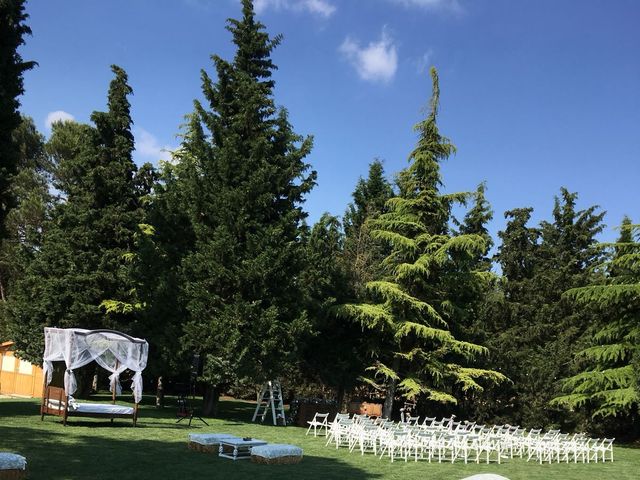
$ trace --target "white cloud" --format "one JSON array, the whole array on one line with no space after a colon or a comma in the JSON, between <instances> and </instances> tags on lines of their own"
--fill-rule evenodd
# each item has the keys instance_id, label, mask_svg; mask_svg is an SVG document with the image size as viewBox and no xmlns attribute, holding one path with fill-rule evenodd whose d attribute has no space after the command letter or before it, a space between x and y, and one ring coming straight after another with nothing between
<instances>
[{"instance_id":1,"label":"white cloud","mask_svg":"<svg viewBox=\"0 0 640 480\"><path fill-rule=\"evenodd\" d=\"M161 159L171 160L174 148L167 145L161 145L157 138L151 133L140 127L134 127L135 149L137 156L142 157L146 161L156 162Z\"/></svg>"},{"instance_id":2,"label":"white cloud","mask_svg":"<svg viewBox=\"0 0 640 480\"><path fill-rule=\"evenodd\" d=\"M413 7L422 8L428 10L441 10L459 13L464 10L458 0L386 0L407 7Z\"/></svg>"},{"instance_id":3,"label":"white cloud","mask_svg":"<svg viewBox=\"0 0 640 480\"><path fill-rule=\"evenodd\" d=\"M355 68L360 78L366 81L388 83L393 79L397 70L398 64L397 48L393 40L388 34L385 27L383 28L380 40L375 42L371 42L365 47L361 47L360 44L349 37L347 37L339 48L339 50Z\"/></svg>"},{"instance_id":4,"label":"white cloud","mask_svg":"<svg viewBox=\"0 0 640 480\"><path fill-rule=\"evenodd\" d=\"M255 0L254 7L256 13L260 14L269 9L279 10L302 11L320 16L324 18L329 18L336 10L336 6L327 0Z\"/></svg>"},{"instance_id":5,"label":"white cloud","mask_svg":"<svg viewBox=\"0 0 640 480\"><path fill-rule=\"evenodd\" d=\"M52 124L59 121L72 121L76 118L71 114L61 110L57 110L59 111L54 111L47 114L45 121L45 125L47 130L51 130Z\"/></svg>"},{"instance_id":6,"label":"white cloud","mask_svg":"<svg viewBox=\"0 0 640 480\"><path fill-rule=\"evenodd\" d=\"M330 17L335 11L336 7L325 0L307 0L303 2L305 8L312 13L320 14L326 18Z\"/></svg>"}]
</instances>

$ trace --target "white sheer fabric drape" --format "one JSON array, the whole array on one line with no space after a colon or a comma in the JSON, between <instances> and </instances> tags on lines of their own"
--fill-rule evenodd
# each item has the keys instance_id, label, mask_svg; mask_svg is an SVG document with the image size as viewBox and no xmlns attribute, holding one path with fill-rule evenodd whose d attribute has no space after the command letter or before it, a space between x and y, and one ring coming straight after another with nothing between
<instances>
[{"instance_id":1,"label":"white sheer fabric drape","mask_svg":"<svg viewBox=\"0 0 640 480\"><path fill-rule=\"evenodd\" d=\"M95 331L80 329L69 329L45 328L45 353L43 359L43 367L46 385L52 380L53 361L64 361L66 366L64 381L65 389L68 395L72 395L77 390L77 384L73 370L94 361L110 372L110 387L120 394L121 390L119 378L120 374L127 369L134 371L132 386L135 402L139 403L142 397L142 372L146 366L148 354L148 344L145 340L129 337L118 332L108 331Z\"/></svg>"}]
</instances>

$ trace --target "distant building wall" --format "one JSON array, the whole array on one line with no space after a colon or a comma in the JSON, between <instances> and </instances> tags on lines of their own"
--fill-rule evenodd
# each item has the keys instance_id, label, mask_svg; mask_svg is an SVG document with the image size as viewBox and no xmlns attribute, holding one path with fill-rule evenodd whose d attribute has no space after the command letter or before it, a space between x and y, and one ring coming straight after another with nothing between
<instances>
[{"instance_id":1,"label":"distant building wall","mask_svg":"<svg viewBox=\"0 0 640 480\"><path fill-rule=\"evenodd\" d=\"M0 343L0 394L9 395L14 395L30 397L42 397L43 373L41 367L32 364L28 362L15 357L13 351L13 342Z\"/></svg>"}]
</instances>

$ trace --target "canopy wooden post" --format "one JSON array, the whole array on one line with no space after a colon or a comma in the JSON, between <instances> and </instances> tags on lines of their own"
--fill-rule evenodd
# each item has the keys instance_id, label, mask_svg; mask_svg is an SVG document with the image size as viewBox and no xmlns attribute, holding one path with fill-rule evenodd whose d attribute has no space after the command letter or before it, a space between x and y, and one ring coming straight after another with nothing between
<instances>
[{"instance_id":1,"label":"canopy wooden post","mask_svg":"<svg viewBox=\"0 0 640 480\"><path fill-rule=\"evenodd\" d=\"M45 411L45 402L47 401L48 395L46 394L47 384L47 375L46 372L43 376L43 387L42 391L41 412L41 421L45 420L44 419Z\"/></svg>"}]
</instances>

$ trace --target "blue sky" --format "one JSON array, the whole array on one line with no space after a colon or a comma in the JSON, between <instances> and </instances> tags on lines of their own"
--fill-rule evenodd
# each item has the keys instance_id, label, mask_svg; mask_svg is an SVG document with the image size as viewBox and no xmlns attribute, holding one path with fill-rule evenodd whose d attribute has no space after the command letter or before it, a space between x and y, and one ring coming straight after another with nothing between
<instances>
[{"instance_id":1,"label":"blue sky","mask_svg":"<svg viewBox=\"0 0 640 480\"><path fill-rule=\"evenodd\" d=\"M283 33L284 41L274 53L277 103L288 108L296 132L315 135L315 147L308 160L318 172L318 183L305 204L313 222L325 211L342 215L359 176L366 175L370 161L381 158L390 177L405 166L416 139L412 127L420 118L430 95L429 65L439 68L441 90L440 130L457 144L458 153L443 166L445 191L473 190L481 181L487 181L487 195L496 214L490 228L494 235L504 227L503 211L517 207L534 206L534 222L550 218L553 198L562 186L579 193L579 208L597 204L607 211L605 240L618 235L613 229L625 213L640 223L640 205L637 194L640 175L640 1L555 0L255 0L259 16L271 34ZM70 118L86 122L93 110L105 108L111 63L125 67L134 91L132 102L138 163L168 157L162 150L176 148L183 116L191 111L193 99L201 97L199 73L203 67L213 74L210 54L229 58L234 54L224 20L240 15L238 0L30 0L26 5L33 34L21 50L24 59L37 61L39 66L26 74L22 109L48 135L51 119Z\"/></svg>"}]
</instances>

